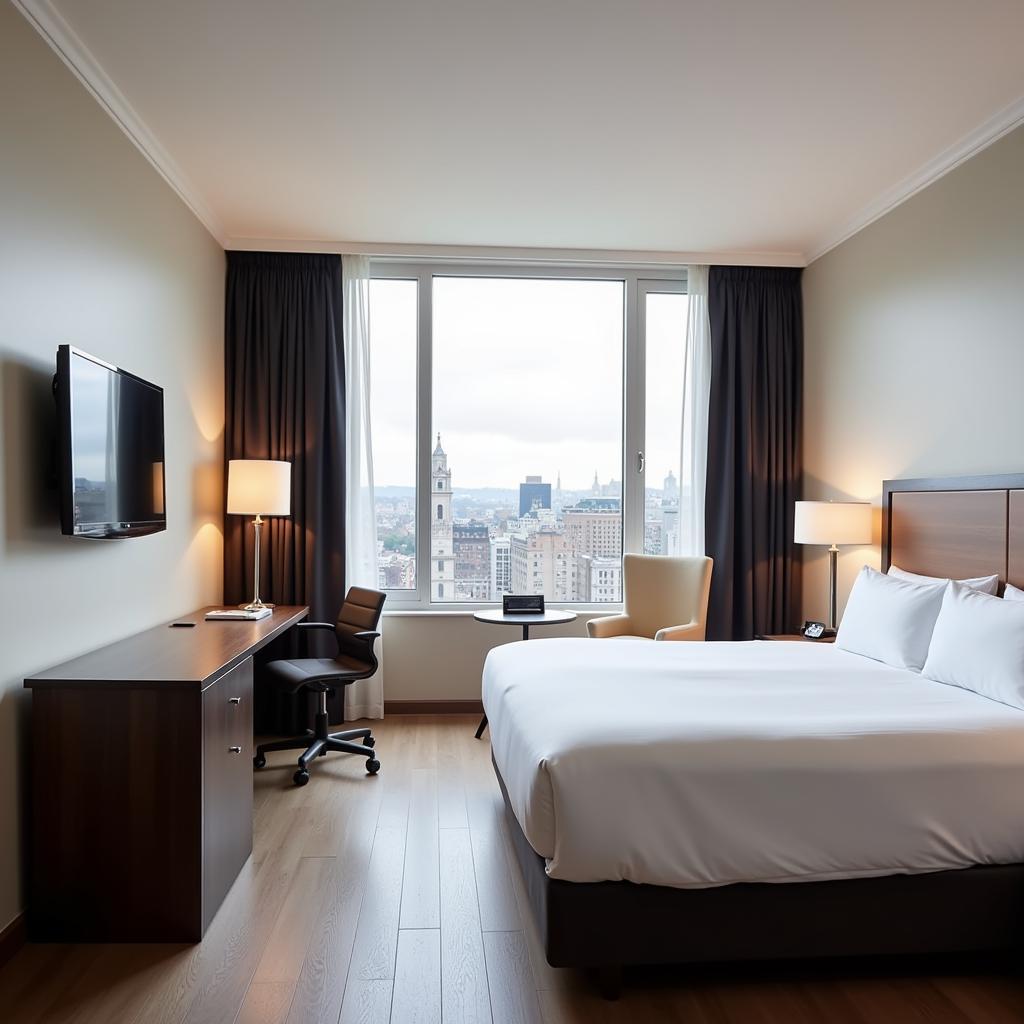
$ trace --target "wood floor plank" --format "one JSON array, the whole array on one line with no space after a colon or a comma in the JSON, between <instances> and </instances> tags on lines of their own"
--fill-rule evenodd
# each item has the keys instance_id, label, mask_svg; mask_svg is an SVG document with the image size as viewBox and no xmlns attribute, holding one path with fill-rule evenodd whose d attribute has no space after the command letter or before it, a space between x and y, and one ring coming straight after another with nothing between
<instances>
[{"instance_id":1,"label":"wood floor plank","mask_svg":"<svg viewBox=\"0 0 1024 1024\"><path fill-rule=\"evenodd\" d=\"M481 921L482 931L517 931L522 928L509 864L506 857L504 841L499 825L485 830L476 828L470 830Z\"/></svg>"},{"instance_id":2,"label":"wood floor plank","mask_svg":"<svg viewBox=\"0 0 1024 1024\"><path fill-rule=\"evenodd\" d=\"M411 771L411 800L406 838L405 861L400 920L400 929L435 929L440 927L438 806L436 770L416 768Z\"/></svg>"},{"instance_id":3,"label":"wood floor plank","mask_svg":"<svg viewBox=\"0 0 1024 1024\"><path fill-rule=\"evenodd\" d=\"M439 827L444 828L466 828L469 824L466 807L466 800L463 765L458 751L454 746L460 728L466 728L460 716L453 721L447 718L438 742L437 765L438 813Z\"/></svg>"},{"instance_id":4,"label":"wood floor plank","mask_svg":"<svg viewBox=\"0 0 1024 1024\"><path fill-rule=\"evenodd\" d=\"M313 924L334 867L334 858L306 858L300 860L285 901L269 936L252 980L256 984L267 983L296 982L310 939Z\"/></svg>"},{"instance_id":5,"label":"wood floor plank","mask_svg":"<svg viewBox=\"0 0 1024 1024\"><path fill-rule=\"evenodd\" d=\"M369 867L379 806L379 788L376 794L369 792L346 819L329 884L320 907L320 913L312 934L290 1009L289 1024L336 1024L340 1014Z\"/></svg>"},{"instance_id":6,"label":"wood floor plank","mask_svg":"<svg viewBox=\"0 0 1024 1024\"><path fill-rule=\"evenodd\" d=\"M396 1024L442 1024L440 934L438 929L401 930L399 938L391 1013L391 1020Z\"/></svg>"},{"instance_id":7,"label":"wood floor plank","mask_svg":"<svg viewBox=\"0 0 1024 1024\"><path fill-rule=\"evenodd\" d=\"M494 1024L542 1024L541 1011L525 938L521 931L493 931L484 933L483 938L492 1014Z\"/></svg>"},{"instance_id":8,"label":"wood floor plank","mask_svg":"<svg viewBox=\"0 0 1024 1024\"><path fill-rule=\"evenodd\" d=\"M391 1020L391 1009L393 984L392 980L356 980L350 980L346 988L339 1024L388 1024ZM395 1024L400 1024L396 1019Z\"/></svg>"},{"instance_id":9,"label":"wood floor plank","mask_svg":"<svg viewBox=\"0 0 1024 1024\"><path fill-rule=\"evenodd\" d=\"M478 1024L491 1021L489 994L469 831L464 829L442 829L440 833L441 873L441 960L443 1017L446 1024Z\"/></svg>"},{"instance_id":10,"label":"wood floor plank","mask_svg":"<svg viewBox=\"0 0 1024 1024\"><path fill-rule=\"evenodd\" d=\"M608 1003L593 992L584 989L577 992L569 988L546 989L538 992L544 1024L610 1024L608 1014Z\"/></svg>"},{"instance_id":11,"label":"wood floor plank","mask_svg":"<svg viewBox=\"0 0 1024 1024\"><path fill-rule=\"evenodd\" d=\"M252 982L248 989L242 1006L236 1019L236 1024L280 1024L285 1021L294 991L294 982Z\"/></svg>"},{"instance_id":12,"label":"wood floor plank","mask_svg":"<svg viewBox=\"0 0 1024 1024\"><path fill-rule=\"evenodd\" d=\"M295 817L292 828L281 835L279 843L257 867L252 860L245 865L202 943L195 947L196 956L174 982L178 992L161 994L144 1008L137 1019L140 1024L181 1024L180 1012L173 1012L174 1003L185 1003L184 1024L220 1024L233 1018L240 1006L299 866L311 819L307 813Z\"/></svg>"},{"instance_id":13,"label":"wood floor plank","mask_svg":"<svg viewBox=\"0 0 1024 1024\"><path fill-rule=\"evenodd\" d=\"M334 858L302 858L293 878L288 894L265 945L254 975L243 1000L239 1013L239 1020L265 1020L268 995L276 1002L284 999L283 990L287 988L287 998L283 1004L283 1017L286 1013L304 961L314 925L334 868Z\"/></svg>"},{"instance_id":14,"label":"wood floor plank","mask_svg":"<svg viewBox=\"0 0 1024 1024\"><path fill-rule=\"evenodd\" d=\"M376 831L365 888L362 899L353 952L349 969L349 978L361 981L378 980L393 980L398 937L405 850L405 828L379 827Z\"/></svg>"},{"instance_id":15,"label":"wood floor plank","mask_svg":"<svg viewBox=\"0 0 1024 1024\"><path fill-rule=\"evenodd\" d=\"M1018 1024L1024 1020L1024 987L1018 978L1005 978L994 975L986 977L947 977L936 980L935 985L945 996L967 1015L973 1024Z\"/></svg>"}]
</instances>

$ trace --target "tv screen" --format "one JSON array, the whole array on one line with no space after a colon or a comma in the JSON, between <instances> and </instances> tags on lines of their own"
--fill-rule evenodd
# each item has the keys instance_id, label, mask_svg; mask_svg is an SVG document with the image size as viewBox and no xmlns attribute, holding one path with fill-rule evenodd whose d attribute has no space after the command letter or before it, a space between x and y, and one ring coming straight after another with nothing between
<instances>
[{"instance_id":1,"label":"tv screen","mask_svg":"<svg viewBox=\"0 0 1024 1024\"><path fill-rule=\"evenodd\" d=\"M62 532L68 535L98 538L127 537L155 532L166 528L164 466L163 389L68 345L58 348L55 392L57 400Z\"/></svg>"}]
</instances>

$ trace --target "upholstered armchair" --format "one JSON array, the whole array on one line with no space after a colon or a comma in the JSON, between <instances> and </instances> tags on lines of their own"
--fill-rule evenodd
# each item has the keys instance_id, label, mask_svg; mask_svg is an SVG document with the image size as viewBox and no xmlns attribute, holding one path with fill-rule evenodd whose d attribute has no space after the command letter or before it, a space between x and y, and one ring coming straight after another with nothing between
<instances>
[{"instance_id":1,"label":"upholstered armchair","mask_svg":"<svg viewBox=\"0 0 1024 1024\"><path fill-rule=\"evenodd\" d=\"M627 554L623 558L624 596L624 613L590 620L587 624L588 636L598 638L631 637L658 640L704 640L713 560L707 557L674 557Z\"/></svg>"}]
</instances>

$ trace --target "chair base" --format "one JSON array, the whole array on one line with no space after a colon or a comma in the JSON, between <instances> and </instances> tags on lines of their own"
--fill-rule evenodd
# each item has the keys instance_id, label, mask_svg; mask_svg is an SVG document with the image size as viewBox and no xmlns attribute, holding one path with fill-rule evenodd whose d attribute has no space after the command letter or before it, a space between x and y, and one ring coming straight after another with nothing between
<instances>
[{"instance_id":1,"label":"chair base","mask_svg":"<svg viewBox=\"0 0 1024 1024\"><path fill-rule=\"evenodd\" d=\"M303 785L309 780L309 764L317 757L332 752L359 754L367 757L366 769L369 774L375 775L381 766L375 755L375 743L370 728L361 728L330 733L326 706L327 692L322 690L313 730L308 730L302 735L261 744L257 747L253 761L256 768L263 768L266 763L266 753L272 751L305 749L297 760L298 768L293 777L295 785Z\"/></svg>"}]
</instances>

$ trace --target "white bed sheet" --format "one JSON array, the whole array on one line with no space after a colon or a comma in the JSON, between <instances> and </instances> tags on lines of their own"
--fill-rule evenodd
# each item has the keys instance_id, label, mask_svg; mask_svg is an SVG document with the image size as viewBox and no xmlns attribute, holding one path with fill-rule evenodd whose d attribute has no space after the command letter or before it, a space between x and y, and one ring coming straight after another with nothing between
<instances>
[{"instance_id":1,"label":"white bed sheet","mask_svg":"<svg viewBox=\"0 0 1024 1024\"><path fill-rule=\"evenodd\" d=\"M483 694L494 756L517 818L534 850L547 859L549 876L574 881L622 880L680 887L708 887L742 881L787 882L934 871L983 864L1024 862L1024 711L825 645L780 642L698 643L631 640L538 639L501 646L490 653L484 667Z\"/></svg>"}]
</instances>

